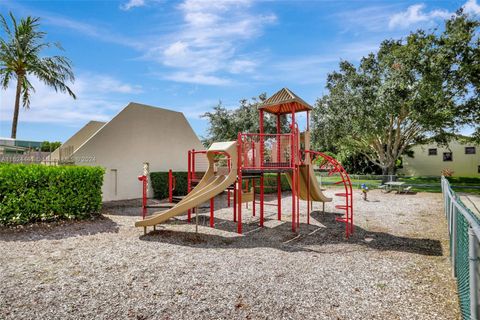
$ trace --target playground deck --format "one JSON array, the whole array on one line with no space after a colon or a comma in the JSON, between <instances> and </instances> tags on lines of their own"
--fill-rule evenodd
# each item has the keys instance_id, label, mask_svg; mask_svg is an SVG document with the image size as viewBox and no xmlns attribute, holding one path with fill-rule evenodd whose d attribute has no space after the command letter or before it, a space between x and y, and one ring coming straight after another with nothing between
<instances>
[{"instance_id":1,"label":"playground deck","mask_svg":"<svg viewBox=\"0 0 480 320\"><path fill-rule=\"evenodd\" d=\"M195 224L185 224L185 215L158 226L156 232L143 236L143 231L132 226L140 214L140 201L118 203L104 208L106 218L92 221L32 226L21 229L0 229L0 319L91 319L95 318L112 319L249 319L458 319L458 303L448 258L448 246L445 219L443 215L441 194L421 193L414 195L384 194L378 191L368 192L369 202L363 202L357 189L354 193L356 206L355 234L348 240L344 240L344 224L334 222L333 203L326 203L326 214L321 214L321 204L315 204L310 226L302 214L299 235L291 232L289 212L285 210L282 222L275 220L275 210L266 207L265 229L257 228L258 217L252 219L250 210L244 210L244 233L239 235L233 222L231 208L226 208L224 195L216 198L215 229L208 228L208 208L200 219L200 233L194 234ZM286 208L291 197L284 192L283 198Z\"/></svg>"}]
</instances>

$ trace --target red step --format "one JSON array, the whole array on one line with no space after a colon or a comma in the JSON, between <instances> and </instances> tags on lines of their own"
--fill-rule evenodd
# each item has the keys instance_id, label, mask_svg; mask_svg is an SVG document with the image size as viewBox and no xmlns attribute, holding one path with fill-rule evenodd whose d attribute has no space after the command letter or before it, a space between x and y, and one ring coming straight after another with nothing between
<instances>
[{"instance_id":1,"label":"red step","mask_svg":"<svg viewBox=\"0 0 480 320\"><path fill-rule=\"evenodd\" d=\"M340 181L338 181L333 184L339 184L345 182L342 180Z\"/></svg>"},{"instance_id":2,"label":"red step","mask_svg":"<svg viewBox=\"0 0 480 320\"><path fill-rule=\"evenodd\" d=\"M340 218L338 217L334 220L338 222L343 222L347 223L349 221L345 218Z\"/></svg>"},{"instance_id":3,"label":"red step","mask_svg":"<svg viewBox=\"0 0 480 320\"><path fill-rule=\"evenodd\" d=\"M342 205L336 205L335 208L339 209L346 210L352 206Z\"/></svg>"},{"instance_id":4,"label":"red step","mask_svg":"<svg viewBox=\"0 0 480 320\"><path fill-rule=\"evenodd\" d=\"M335 193L335 197L336 196L346 197L351 194L345 193Z\"/></svg>"}]
</instances>

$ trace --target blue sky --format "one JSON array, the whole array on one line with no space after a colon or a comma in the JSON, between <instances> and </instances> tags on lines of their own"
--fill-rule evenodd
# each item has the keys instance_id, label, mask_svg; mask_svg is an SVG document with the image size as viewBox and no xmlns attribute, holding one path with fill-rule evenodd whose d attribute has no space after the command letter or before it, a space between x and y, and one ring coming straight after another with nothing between
<instances>
[{"instance_id":1,"label":"blue sky","mask_svg":"<svg viewBox=\"0 0 480 320\"><path fill-rule=\"evenodd\" d=\"M341 58L357 62L366 54L377 49L380 42L387 38L399 38L418 28L430 28L442 25L442 21L462 5L469 14L480 15L480 4L475 0L453 1L255 1L251 0L229 1L198 1L127 0L119 1L1 1L0 12L5 15L10 10L18 17L29 15L41 17L42 29L48 33L48 40L61 42L65 50L64 54L72 60L77 80L72 86L79 99L74 100L63 94L58 94L34 81L37 90L32 100L30 111L21 110L17 137L21 139L64 141L90 120L108 120L131 101L182 111L186 116L198 135L204 136L208 123L199 116L209 110L221 100L229 109L235 107L240 99L252 97L264 92L270 95L283 87L288 87L312 104L324 93L326 75L337 67ZM0 91L0 136L10 136L13 99L13 86L6 91Z\"/></svg>"}]
</instances>

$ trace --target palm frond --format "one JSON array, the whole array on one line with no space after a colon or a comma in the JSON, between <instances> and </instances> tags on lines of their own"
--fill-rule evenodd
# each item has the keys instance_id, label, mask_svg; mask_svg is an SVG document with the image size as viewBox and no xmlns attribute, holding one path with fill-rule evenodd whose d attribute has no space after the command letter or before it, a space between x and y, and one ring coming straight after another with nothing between
<instances>
[{"instance_id":1,"label":"palm frond","mask_svg":"<svg viewBox=\"0 0 480 320\"><path fill-rule=\"evenodd\" d=\"M26 76L23 78L22 87L22 102L23 106L25 109L29 109L30 105L30 93L33 92L34 94L35 90L31 83Z\"/></svg>"}]
</instances>

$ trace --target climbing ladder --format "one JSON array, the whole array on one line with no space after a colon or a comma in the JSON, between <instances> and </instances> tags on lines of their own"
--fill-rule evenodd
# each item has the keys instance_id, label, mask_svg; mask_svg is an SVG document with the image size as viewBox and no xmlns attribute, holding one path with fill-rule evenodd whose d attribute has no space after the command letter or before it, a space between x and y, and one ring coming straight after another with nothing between
<instances>
[{"instance_id":1,"label":"climbing ladder","mask_svg":"<svg viewBox=\"0 0 480 320\"><path fill-rule=\"evenodd\" d=\"M326 169L328 173L328 176L332 176L333 174L338 173L341 179L333 183L336 185L343 184L345 191L341 192L335 193L335 196L345 198L345 204L335 205L335 208L344 211L344 217L337 217L335 221L344 222L346 225L346 237L348 238L353 232L353 190L352 186L351 181L348 174L341 164L334 158L324 153L315 151L305 151L311 154L315 155L315 158L322 157L325 161L320 165L320 169Z\"/></svg>"}]
</instances>

